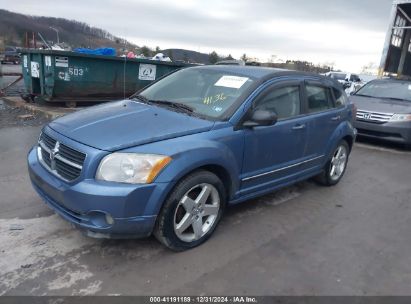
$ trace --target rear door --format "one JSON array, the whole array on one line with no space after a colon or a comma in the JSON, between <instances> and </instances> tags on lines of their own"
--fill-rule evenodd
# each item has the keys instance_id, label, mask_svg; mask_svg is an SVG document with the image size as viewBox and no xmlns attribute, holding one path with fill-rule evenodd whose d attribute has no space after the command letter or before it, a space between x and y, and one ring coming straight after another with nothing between
<instances>
[{"instance_id":1,"label":"rear door","mask_svg":"<svg viewBox=\"0 0 411 304\"><path fill-rule=\"evenodd\" d=\"M308 137L306 153L307 159L313 160L305 164L305 168L316 167L323 163L326 151L332 137L335 131L343 119L344 113L344 106L337 105L334 99L333 89L325 83L318 81L305 81L305 104L308 120Z\"/></svg>"}]
</instances>

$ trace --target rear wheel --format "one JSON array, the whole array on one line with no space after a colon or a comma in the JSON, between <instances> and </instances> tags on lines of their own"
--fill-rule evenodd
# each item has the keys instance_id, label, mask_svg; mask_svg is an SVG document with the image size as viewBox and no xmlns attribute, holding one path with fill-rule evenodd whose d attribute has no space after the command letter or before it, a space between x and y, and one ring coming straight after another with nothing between
<instances>
[{"instance_id":1,"label":"rear wheel","mask_svg":"<svg viewBox=\"0 0 411 304\"><path fill-rule=\"evenodd\" d=\"M195 247L206 241L214 231L222 215L225 204L225 190L223 184L219 178L211 172L205 171L198 171L188 176L178 183L165 203L159 215L155 229L154 234L159 241L169 248L176 251L181 251Z\"/></svg>"},{"instance_id":2,"label":"rear wheel","mask_svg":"<svg viewBox=\"0 0 411 304\"><path fill-rule=\"evenodd\" d=\"M346 141L342 140L337 146L332 155L331 159L327 163L322 173L315 178L320 183L327 186L331 186L335 185L340 181L343 176L345 172L348 161L350 149Z\"/></svg>"}]
</instances>

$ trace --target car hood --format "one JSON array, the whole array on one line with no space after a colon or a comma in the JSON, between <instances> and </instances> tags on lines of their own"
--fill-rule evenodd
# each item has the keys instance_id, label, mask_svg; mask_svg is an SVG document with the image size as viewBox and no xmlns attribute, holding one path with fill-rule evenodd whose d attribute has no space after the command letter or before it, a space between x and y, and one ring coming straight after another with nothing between
<instances>
[{"instance_id":1,"label":"car hood","mask_svg":"<svg viewBox=\"0 0 411 304\"><path fill-rule=\"evenodd\" d=\"M380 98L364 97L365 96L352 95L350 98L353 103L357 106L358 110L370 111L371 112L394 113L402 114L411 113L411 102L399 101L387 99Z\"/></svg>"},{"instance_id":2,"label":"car hood","mask_svg":"<svg viewBox=\"0 0 411 304\"><path fill-rule=\"evenodd\" d=\"M181 113L174 112L161 107L153 106L129 100L125 100L105 104L88 108L84 110L61 117L50 123L49 127L61 134L73 140L98 149L110 151L114 151L130 147L158 141L192 134L210 130L213 126L214 122L204 120Z\"/></svg>"}]
</instances>

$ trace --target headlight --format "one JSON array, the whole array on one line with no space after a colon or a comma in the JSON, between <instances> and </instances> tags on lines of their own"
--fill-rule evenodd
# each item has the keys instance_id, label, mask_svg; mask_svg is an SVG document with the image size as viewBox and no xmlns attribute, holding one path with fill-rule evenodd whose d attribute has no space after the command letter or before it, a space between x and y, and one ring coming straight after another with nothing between
<instances>
[{"instance_id":1,"label":"headlight","mask_svg":"<svg viewBox=\"0 0 411 304\"><path fill-rule=\"evenodd\" d=\"M393 122L410 121L411 121L411 114L395 114L391 117L390 121Z\"/></svg>"},{"instance_id":2,"label":"headlight","mask_svg":"<svg viewBox=\"0 0 411 304\"><path fill-rule=\"evenodd\" d=\"M96 179L100 180L125 183L140 184L153 182L161 170L168 165L171 160L168 156L148 154L124 153L114 153L107 156L101 161L96 174Z\"/></svg>"}]
</instances>

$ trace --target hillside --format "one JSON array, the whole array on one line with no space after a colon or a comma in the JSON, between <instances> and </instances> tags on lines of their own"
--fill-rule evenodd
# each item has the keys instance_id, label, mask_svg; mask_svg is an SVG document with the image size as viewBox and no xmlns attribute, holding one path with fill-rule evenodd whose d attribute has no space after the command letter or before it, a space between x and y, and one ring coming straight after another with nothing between
<instances>
[{"instance_id":1,"label":"hillside","mask_svg":"<svg viewBox=\"0 0 411 304\"><path fill-rule=\"evenodd\" d=\"M124 44L123 40L115 36L104 30L98 28L92 27L85 23L61 18L47 17L30 16L12 12L6 10L0 9L0 39L4 45L20 46L24 48L25 42L25 33L36 33L40 32L43 37L48 41L56 42L56 32L50 28L51 26L59 30L60 42L65 42L72 47L87 47L91 48L102 47L109 47L120 48ZM40 38L35 38L40 42Z\"/></svg>"},{"instance_id":2,"label":"hillside","mask_svg":"<svg viewBox=\"0 0 411 304\"><path fill-rule=\"evenodd\" d=\"M31 39L31 33L36 33L36 37L37 43L41 42L40 38L37 33L41 33L45 40L53 43L57 42L56 33L51 27L58 29L60 40L73 48L80 47L92 48L105 47L112 47L118 49L124 48L124 40L111 34L105 30L91 26L85 23L61 18L32 16L11 12L0 8L0 51L5 45L24 47L26 32L29 33L29 39ZM198 63L209 64L209 54L206 54L188 50L180 49L167 49L160 51L173 60L179 60ZM154 56L155 51L145 46L139 47L127 41L127 48L133 50L137 49L136 53L141 53L149 57Z\"/></svg>"},{"instance_id":3,"label":"hillside","mask_svg":"<svg viewBox=\"0 0 411 304\"><path fill-rule=\"evenodd\" d=\"M177 61L177 60L186 61L205 64L209 64L210 62L210 58L209 54L201 53L199 52L182 49L167 49L161 51L163 54L171 58L172 60Z\"/></svg>"}]
</instances>

